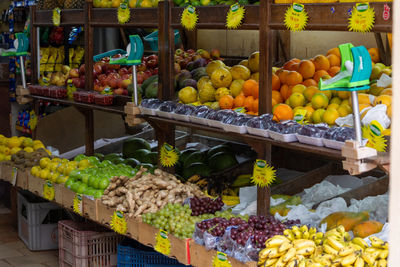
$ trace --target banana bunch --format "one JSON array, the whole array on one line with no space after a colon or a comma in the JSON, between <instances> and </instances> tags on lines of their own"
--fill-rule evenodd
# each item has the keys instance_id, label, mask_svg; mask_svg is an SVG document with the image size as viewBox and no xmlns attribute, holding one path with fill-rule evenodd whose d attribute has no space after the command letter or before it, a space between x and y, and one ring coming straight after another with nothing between
<instances>
[{"instance_id":1,"label":"banana bunch","mask_svg":"<svg viewBox=\"0 0 400 267\"><path fill-rule=\"evenodd\" d=\"M283 234L291 241L299 239L305 239L312 240L314 241L316 245L318 245L322 244L322 240L324 236L325 235L321 232L317 232L316 228L314 227L309 228L305 225L304 225L299 228L298 226L294 226L290 229L288 229L284 230Z\"/></svg>"},{"instance_id":2,"label":"banana bunch","mask_svg":"<svg viewBox=\"0 0 400 267\"><path fill-rule=\"evenodd\" d=\"M204 178L202 178L198 175L195 175L191 176L188 180L188 182L195 184L201 188L202 190L206 189L208 185L208 181Z\"/></svg>"},{"instance_id":3,"label":"banana bunch","mask_svg":"<svg viewBox=\"0 0 400 267\"><path fill-rule=\"evenodd\" d=\"M233 183L232 182L231 187L235 188L236 187L240 188L241 187L249 186L254 185L251 180L252 174L243 174L238 176L237 176Z\"/></svg>"},{"instance_id":4,"label":"banana bunch","mask_svg":"<svg viewBox=\"0 0 400 267\"><path fill-rule=\"evenodd\" d=\"M306 264L304 260L314 254L316 246L313 240L305 239L297 239L289 240L286 236L282 235L276 235L266 241L266 248L260 251L258 264L265 267L269 266L280 267L286 266L290 267L299 266L307 266L302 264Z\"/></svg>"}]
</instances>

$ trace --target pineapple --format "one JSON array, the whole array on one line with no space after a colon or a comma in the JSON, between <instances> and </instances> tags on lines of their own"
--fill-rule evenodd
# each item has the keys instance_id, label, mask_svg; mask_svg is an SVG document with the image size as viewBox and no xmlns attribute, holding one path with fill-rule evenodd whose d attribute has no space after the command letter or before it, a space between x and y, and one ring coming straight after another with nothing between
<instances>
[{"instance_id":1,"label":"pineapple","mask_svg":"<svg viewBox=\"0 0 400 267\"><path fill-rule=\"evenodd\" d=\"M66 0L64 3L64 8L69 9L79 9L83 8L84 4L84 0Z\"/></svg>"}]
</instances>

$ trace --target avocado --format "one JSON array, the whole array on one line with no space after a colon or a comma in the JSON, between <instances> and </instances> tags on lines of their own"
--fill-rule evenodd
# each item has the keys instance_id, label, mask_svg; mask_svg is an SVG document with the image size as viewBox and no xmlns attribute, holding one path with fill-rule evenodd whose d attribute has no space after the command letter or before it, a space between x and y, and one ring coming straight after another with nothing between
<instances>
[{"instance_id":1,"label":"avocado","mask_svg":"<svg viewBox=\"0 0 400 267\"><path fill-rule=\"evenodd\" d=\"M134 157L133 155L136 150L143 149L150 150L151 148L149 143L145 140L141 138L133 137L132 138L126 139L123 143L122 153L124 158L130 158Z\"/></svg>"},{"instance_id":2,"label":"avocado","mask_svg":"<svg viewBox=\"0 0 400 267\"><path fill-rule=\"evenodd\" d=\"M134 158L142 162L146 159L147 155L151 153L149 150L145 149L139 149L135 151L132 154L132 158Z\"/></svg>"},{"instance_id":3,"label":"avocado","mask_svg":"<svg viewBox=\"0 0 400 267\"><path fill-rule=\"evenodd\" d=\"M140 165L140 161L136 160L138 159L131 158L127 158L129 159L125 159L124 162L125 164L130 166L134 168L139 165Z\"/></svg>"},{"instance_id":4,"label":"avocado","mask_svg":"<svg viewBox=\"0 0 400 267\"><path fill-rule=\"evenodd\" d=\"M140 159L142 163L149 163L154 165L157 164L158 157L158 153L156 152L151 152L147 154L142 158Z\"/></svg>"},{"instance_id":5,"label":"avocado","mask_svg":"<svg viewBox=\"0 0 400 267\"><path fill-rule=\"evenodd\" d=\"M199 175L202 177L207 177L210 175L210 171L209 167L205 164L200 162L196 162L189 165L189 166L184 169L182 175L185 180L189 179L191 176L195 175Z\"/></svg>"},{"instance_id":6,"label":"avocado","mask_svg":"<svg viewBox=\"0 0 400 267\"><path fill-rule=\"evenodd\" d=\"M152 83L146 88L145 93L146 94L144 94L146 98L156 98L158 94L158 83L157 81Z\"/></svg>"},{"instance_id":7,"label":"avocado","mask_svg":"<svg viewBox=\"0 0 400 267\"><path fill-rule=\"evenodd\" d=\"M195 148L190 148L183 150L181 153L180 158L179 156L179 161L183 163L184 161L185 163L185 161L189 155L197 151Z\"/></svg>"},{"instance_id":8,"label":"avocado","mask_svg":"<svg viewBox=\"0 0 400 267\"><path fill-rule=\"evenodd\" d=\"M125 159L124 161L124 158L120 157L114 157L116 158L112 158L110 161L115 165L122 163L124 163Z\"/></svg>"},{"instance_id":9,"label":"avocado","mask_svg":"<svg viewBox=\"0 0 400 267\"><path fill-rule=\"evenodd\" d=\"M186 169L187 167L193 163L198 162L203 162L204 160L204 153L200 152L201 151L198 151L191 153L186 159L184 162L184 168Z\"/></svg>"},{"instance_id":10,"label":"avocado","mask_svg":"<svg viewBox=\"0 0 400 267\"><path fill-rule=\"evenodd\" d=\"M147 163L144 163L140 165L145 168L151 173L153 173L156 168L156 167L151 164Z\"/></svg>"},{"instance_id":11,"label":"avocado","mask_svg":"<svg viewBox=\"0 0 400 267\"><path fill-rule=\"evenodd\" d=\"M95 158L96 156L101 162L104 158L104 155L100 153L94 153Z\"/></svg>"},{"instance_id":12,"label":"avocado","mask_svg":"<svg viewBox=\"0 0 400 267\"><path fill-rule=\"evenodd\" d=\"M212 156L208 159L208 163L210 168L213 172L219 172L234 166L238 164L236 158L233 154L224 152L218 152Z\"/></svg>"},{"instance_id":13,"label":"avocado","mask_svg":"<svg viewBox=\"0 0 400 267\"><path fill-rule=\"evenodd\" d=\"M121 157L121 155L117 153L112 153L105 155L103 158L103 160L110 160L110 161L114 158Z\"/></svg>"},{"instance_id":14,"label":"avocado","mask_svg":"<svg viewBox=\"0 0 400 267\"><path fill-rule=\"evenodd\" d=\"M209 150L208 149L207 155L207 159L211 158L214 154L221 152L227 152L232 153L232 150L230 146L226 144L222 144L214 147Z\"/></svg>"}]
</instances>

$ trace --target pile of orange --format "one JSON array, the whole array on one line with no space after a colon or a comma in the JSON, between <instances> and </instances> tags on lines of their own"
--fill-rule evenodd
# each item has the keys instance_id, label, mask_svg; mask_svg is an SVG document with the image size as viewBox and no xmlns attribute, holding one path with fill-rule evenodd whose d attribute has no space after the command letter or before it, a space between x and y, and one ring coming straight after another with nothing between
<instances>
[{"instance_id":1,"label":"pile of orange","mask_svg":"<svg viewBox=\"0 0 400 267\"><path fill-rule=\"evenodd\" d=\"M250 79L245 81L242 87L242 91L239 95L234 98L230 95L226 95L220 98L219 103L221 109L232 109L240 107L244 107L246 109L246 113L249 114L254 115L258 114L259 92L259 83L252 79Z\"/></svg>"}]
</instances>

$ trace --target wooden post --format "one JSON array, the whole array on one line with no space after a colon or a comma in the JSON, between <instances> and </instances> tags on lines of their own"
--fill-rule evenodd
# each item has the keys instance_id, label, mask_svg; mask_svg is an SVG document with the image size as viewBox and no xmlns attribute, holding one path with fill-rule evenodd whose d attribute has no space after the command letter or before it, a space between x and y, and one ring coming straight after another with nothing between
<instances>
[{"instance_id":1,"label":"wooden post","mask_svg":"<svg viewBox=\"0 0 400 267\"><path fill-rule=\"evenodd\" d=\"M84 8L86 16L85 17L84 31L85 41L85 78L86 80L85 85L85 89L88 90L93 90L93 33L94 29L93 28L90 24L93 5L93 3L91 2L85 2Z\"/></svg>"},{"instance_id":2,"label":"wooden post","mask_svg":"<svg viewBox=\"0 0 400 267\"><path fill-rule=\"evenodd\" d=\"M400 199L400 194L397 192L400 187L400 164L395 164L400 161L400 155L398 151L400 151L400 93L398 90L394 90L392 104L392 120L391 129L392 133L391 144L391 165L391 169L390 173L391 177L389 187L389 220L390 224L389 245L389 266L397 266L400 262L400 205L399 207ZM393 43L392 50L393 60L392 58L393 66L393 83L396 87L400 86L400 1L394 1L393 4Z\"/></svg>"},{"instance_id":3,"label":"wooden post","mask_svg":"<svg viewBox=\"0 0 400 267\"><path fill-rule=\"evenodd\" d=\"M34 24L36 17L36 7L35 5L30 7L30 22L31 26L30 37L31 60L31 67L32 71L31 78L31 83L33 84L37 84L38 80L38 71L39 71L37 67L38 62L37 61L37 41L40 36L37 36L37 28Z\"/></svg>"}]
</instances>

